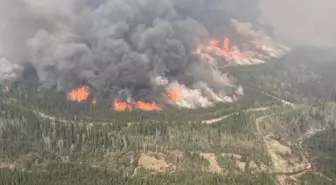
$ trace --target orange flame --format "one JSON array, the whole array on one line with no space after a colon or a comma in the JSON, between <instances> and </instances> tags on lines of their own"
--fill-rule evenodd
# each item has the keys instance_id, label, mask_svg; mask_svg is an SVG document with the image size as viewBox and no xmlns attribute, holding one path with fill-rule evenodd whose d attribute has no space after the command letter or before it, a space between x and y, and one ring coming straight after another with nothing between
<instances>
[{"instance_id":1,"label":"orange flame","mask_svg":"<svg viewBox=\"0 0 336 185\"><path fill-rule=\"evenodd\" d=\"M217 46L219 42L218 40L210 40L209 42L209 46L213 48L216 47L217 47Z\"/></svg>"},{"instance_id":2,"label":"orange flame","mask_svg":"<svg viewBox=\"0 0 336 185\"><path fill-rule=\"evenodd\" d=\"M114 99L114 110L119 112L121 111L125 111L127 109L130 111L132 111L132 106L126 102L122 101L118 101L117 99Z\"/></svg>"},{"instance_id":3,"label":"orange flame","mask_svg":"<svg viewBox=\"0 0 336 185\"><path fill-rule=\"evenodd\" d=\"M229 57L232 59L236 59L233 61L239 60L241 61L245 59L246 58L253 57L257 54L256 53L251 51L247 52L241 52L238 47L234 47L230 48L230 39L225 37L223 40L223 48L218 47L219 40L214 40L214 39L209 41L208 45L204 46L205 45L199 45L194 53L202 55L201 54L205 53L213 55L223 56L225 57Z\"/></svg>"},{"instance_id":4,"label":"orange flame","mask_svg":"<svg viewBox=\"0 0 336 185\"><path fill-rule=\"evenodd\" d=\"M224 48L223 48L225 52L229 53L227 52L229 52L229 48L230 42L229 38L224 38L224 43L223 44Z\"/></svg>"},{"instance_id":5,"label":"orange flame","mask_svg":"<svg viewBox=\"0 0 336 185\"><path fill-rule=\"evenodd\" d=\"M88 87L85 86L77 89L75 89L70 92L69 92L67 96L68 100L73 101L75 101L79 103L83 101L87 100L87 99L89 95L89 91Z\"/></svg>"},{"instance_id":6,"label":"orange flame","mask_svg":"<svg viewBox=\"0 0 336 185\"><path fill-rule=\"evenodd\" d=\"M168 103L171 104L174 102L178 101L179 100L181 96L180 95L180 89L178 88L173 88L169 90L167 94L168 99Z\"/></svg>"},{"instance_id":7,"label":"orange flame","mask_svg":"<svg viewBox=\"0 0 336 185\"><path fill-rule=\"evenodd\" d=\"M135 105L136 108L147 111L159 111L162 109L154 102L150 102L148 103L140 101L137 101Z\"/></svg>"}]
</instances>

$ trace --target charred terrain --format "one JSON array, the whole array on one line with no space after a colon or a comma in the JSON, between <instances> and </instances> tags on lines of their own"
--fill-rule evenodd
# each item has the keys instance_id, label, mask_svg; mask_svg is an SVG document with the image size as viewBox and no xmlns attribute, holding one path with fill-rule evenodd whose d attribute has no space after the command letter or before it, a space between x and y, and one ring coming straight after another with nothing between
<instances>
[{"instance_id":1,"label":"charred terrain","mask_svg":"<svg viewBox=\"0 0 336 185\"><path fill-rule=\"evenodd\" d=\"M245 88L244 96L235 103L218 103L214 107L191 109L181 108L168 104L160 104L161 111L145 111L141 110L123 111L113 111L110 103L93 103L94 97L88 97L86 101L77 102L69 101L69 95L51 89L47 90L37 89L35 68L26 67L23 77L9 87L5 87L1 95L0 150L1 184L77 184L235 184L335 184L336 180L335 165L335 141L334 132L336 120L336 105L333 95L335 85L331 67L333 61L319 56L316 60L307 61L306 56L313 51L306 49L300 49L272 62L251 66L236 66L221 69L235 77ZM312 50L318 55L326 56L325 51Z\"/></svg>"}]
</instances>

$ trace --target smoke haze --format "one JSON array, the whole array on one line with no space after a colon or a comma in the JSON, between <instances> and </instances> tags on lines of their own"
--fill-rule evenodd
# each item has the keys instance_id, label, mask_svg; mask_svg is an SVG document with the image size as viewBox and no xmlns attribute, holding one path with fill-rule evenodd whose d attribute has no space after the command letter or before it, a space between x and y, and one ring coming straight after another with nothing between
<instances>
[{"instance_id":1,"label":"smoke haze","mask_svg":"<svg viewBox=\"0 0 336 185\"><path fill-rule=\"evenodd\" d=\"M275 33L284 40L291 44L298 45L332 46L336 46L336 13L334 10L336 6L336 1L334 0L285 0L260 0L260 8L262 13L261 22L268 24L274 27Z\"/></svg>"},{"instance_id":2,"label":"smoke haze","mask_svg":"<svg viewBox=\"0 0 336 185\"><path fill-rule=\"evenodd\" d=\"M132 98L146 100L157 99L168 85L173 83L183 88L187 92L194 92L187 98L202 100L201 105L210 104L211 99L221 100L225 97L225 88L231 86L231 80L225 75L221 74L212 61L203 60L193 53L198 45L212 38L230 37L238 44L251 41L262 40L269 42L269 38L264 36L261 32L254 32L250 26L244 29L238 28L243 26L239 21L252 23L257 28L262 28L257 24L259 12L257 0L123 0L102 0L96 1L78 0L0 0L0 48L1 66L0 75L7 78L15 78L14 70L26 62L31 62L36 68L41 86L48 88L55 87L60 90L68 90L84 84L89 86L107 98L122 96L126 99ZM201 94L207 94L207 98L200 98Z\"/></svg>"}]
</instances>

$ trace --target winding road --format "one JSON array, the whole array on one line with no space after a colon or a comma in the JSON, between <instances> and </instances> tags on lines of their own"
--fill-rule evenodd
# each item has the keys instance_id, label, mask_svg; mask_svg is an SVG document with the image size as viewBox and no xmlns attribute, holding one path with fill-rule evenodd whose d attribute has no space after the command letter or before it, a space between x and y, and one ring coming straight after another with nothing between
<instances>
[{"instance_id":1,"label":"winding road","mask_svg":"<svg viewBox=\"0 0 336 185\"><path fill-rule=\"evenodd\" d=\"M313 169L312 165L308 152L307 152L303 149L302 145L304 141L305 140L313 136L317 133L326 130L324 129L322 130L318 130L306 133L302 138L300 138L297 144L298 148L300 151L301 157L307 159L308 163L307 166L302 169L295 171L292 172L278 171L273 170L268 173L278 176L286 176L286 177L299 182L297 179L302 175L309 171ZM273 167L276 162L277 157L275 152L274 152L270 146L269 142L265 135L263 133L260 127L260 123L270 115L264 115L266 116L261 116L257 118L256 117L255 123L258 134L261 136L267 151L268 155L271 157L272 161ZM235 112L216 118L205 120L202 121L203 124L214 124L219 122L229 117L239 113L240 112ZM53 116L45 115L47 114L34 110L36 111L32 111L39 116L47 119L60 121L66 123L73 122L75 121L60 119ZM255 89L266 95L273 98L274 99L280 101L285 105L290 105L291 107L295 107L295 104L292 103L277 97L265 92L259 91L261 90ZM269 106L267 107L251 108L244 111L246 112L267 111L265 110L272 108ZM278 180L280 185L284 184L279 180ZM102 123L105 124L109 124L107 123Z\"/></svg>"}]
</instances>

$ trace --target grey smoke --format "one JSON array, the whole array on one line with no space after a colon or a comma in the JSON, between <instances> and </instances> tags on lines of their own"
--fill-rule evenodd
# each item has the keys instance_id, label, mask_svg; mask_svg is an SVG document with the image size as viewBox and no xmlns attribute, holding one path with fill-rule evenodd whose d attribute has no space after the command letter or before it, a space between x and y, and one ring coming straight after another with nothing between
<instances>
[{"instance_id":1,"label":"grey smoke","mask_svg":"<svg viewBox=\"0 0 336 185\"><path fill-rule=\"evenodd\" d=\"M296 45L332 46L336 46L336 13L334 10L336 6L336 0L272 0L260 0L260 8L262 13L261 22L272 25L276 34L281 38L291 44Z\"/></svg>"},{"instance_id":2,"label":"grey smoke","mask_svg":"<svg viewBox=\"0 0 336 185\"><path fill-rule=\"evenodd\" d=\"M254 1L234 0L100 0L95 2L87 0L1 0L0 5L0 53L14 63L20 64L24 61L30 61L36 67L42 88L56 87L60 90L67 90L84 83L89 85L100 93L110 97L122 94L147 100L161 96L162 86L153 84L153 79L162 77L171 82L175 81L191 87L198 82L205 82L212 90L221 91L229 84L228 80L215 69L202 62L199 57L192 54L198 44L212 36L219 37L228 36L238 40L244 38L230 23L230 18L256 23L258 14L257 3Z\"/></svg>"},{"instance_id":3,"label":"grey smoke","mask_svg":"<svg viewBox=\"0 0 336 185\"><path fill-rule=\"evenodd\" d=\"M12 81L16 79L17 77L18 72L20 71L20 67L17 65L13 63L12 63L6 59L0 57L0 83L5 82Z\"/></svg>"}]
</instances>

